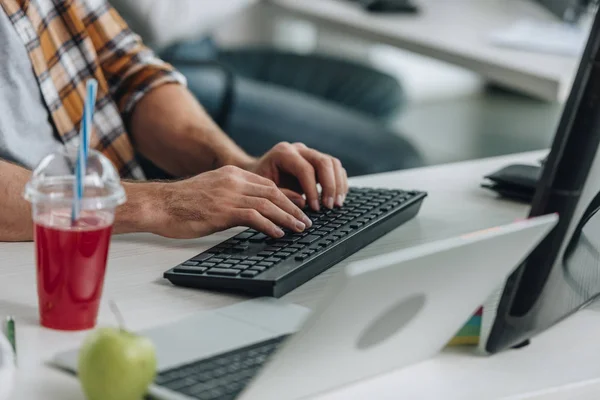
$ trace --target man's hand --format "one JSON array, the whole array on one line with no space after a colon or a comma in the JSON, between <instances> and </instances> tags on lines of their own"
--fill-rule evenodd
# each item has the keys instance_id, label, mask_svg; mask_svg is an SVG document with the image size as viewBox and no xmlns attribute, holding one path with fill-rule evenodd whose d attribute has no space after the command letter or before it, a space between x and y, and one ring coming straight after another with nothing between
<instances>
[{"instance_id":1,"label":"man's hand","mask_svg":"<svg viewBox=\"0 0 600 400\"><path fill-rule=\"evenodd\" d=\"M301 194L305 194L310 207L315 210L319 210L319 195L317 187L318 182L322 188L321 200L324 206L330 208L343 205L348 191L348 180L346 171L339 160L333 157L323 154L300 143L291 144L283 142L277 145L262 157L247 167L249 171L273 181L277 186L281 188L292 201L300 207L304 206L305 201Z\"/></svg>"},{"instance_id":2,"label":"man's hand","mask_svg":"<svg viewBox=\"0 0 600 400\"><path fill-rule=\"evenodd\" d=\"M310 219L277 187L273 181L236 167L228 166L214 171L201 174L193 178L178 182L155 184L152 195L158 203L149 228L151 232L167 237L178 238L193 238L203 236L237 226L248 226L274 237L281 237L285 234L280 227L286 228L299 233L312 225Z\"/></svg>"}]
</instances>

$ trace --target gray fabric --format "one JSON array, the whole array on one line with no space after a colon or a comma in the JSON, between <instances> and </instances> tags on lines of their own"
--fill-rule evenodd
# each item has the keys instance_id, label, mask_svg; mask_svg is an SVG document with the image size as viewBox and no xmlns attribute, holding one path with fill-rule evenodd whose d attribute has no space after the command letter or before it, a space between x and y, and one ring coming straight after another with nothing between
<instances>
[{"instance_id":1,"label":"gray fabric","mask_svg":"<svg viewBox=\"0 0 600 400\"><path fill-rule=\"evenodd\" d=\"M58 149L61 145L54 134L53 126L50 121L49 113L45 105L24 44L19 37L5 12L0 9L0 158L18 164L32 170L44 156Z\"/></svg>"}]
</instances>

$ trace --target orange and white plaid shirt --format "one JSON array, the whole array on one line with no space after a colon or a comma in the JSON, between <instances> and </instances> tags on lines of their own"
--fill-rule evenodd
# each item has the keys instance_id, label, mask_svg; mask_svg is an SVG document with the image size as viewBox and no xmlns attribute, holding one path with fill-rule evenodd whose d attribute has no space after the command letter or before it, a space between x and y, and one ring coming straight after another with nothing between
<instances>
[{"instance_id":1,"label":"orange and white plaid shirt","mask_svg":"<svg viewBox=\"0 0 600 400\"><path fill-rule=\"evenodd\" d=\"M93 77L98 81L98 93L93 123L91 146L109 158L114 164L123 178L144 179L144 174L136 160L134 148L125 125L130 113L138 101L152 89L166 83L185 84L185 78L166 63L155 56L130 29L114 9L104 0L0 0L0 3L27 49L45 103L50 113L56 133L65 146L78 139L78 128L82 119L86 80Z\"/></svg>"}]
</instances>

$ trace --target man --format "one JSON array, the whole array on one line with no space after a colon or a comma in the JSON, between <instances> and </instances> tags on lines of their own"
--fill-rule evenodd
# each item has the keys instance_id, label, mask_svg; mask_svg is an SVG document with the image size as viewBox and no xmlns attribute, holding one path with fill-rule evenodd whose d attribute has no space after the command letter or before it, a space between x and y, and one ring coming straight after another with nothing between
<instances>
[{"instance_id":1,"label":"man","mask_svg":"<svg viewBox=\"0 0 600 400\"><path fill-rule=\"evenodd\" d=\"M149 45L186 77L190 90L214 119L239 146L252 155L261 155L279 141L300 141L311 147L339 158L351 176L415 167L423 163L416 149L410 143L387 126L390 120L397 117L405 99L404 92L397 79L367 65L323 54L306 53L298 54L268 45L243 45L223 49L211 38L211 32L224 23L236 13L248 10L257 0L109 0L112 4Z\"/></svg>"},{"instance_id":2,"label":"man","mask_svg":"<svg viewBox=\"0 0 600 400\"><path fill-rule=\"evenodd\" d=\"M312 224L300 208L306 202L316 210L319 200L328 208L343 204L348 188L346 172L338 160L300 144L280 143L260 158L250 157L233 143L210 119L186 88L182 76L156 57L129 29L114 9L104 0L0 0L0 111L0 241L30 240L33 236L30 208L21 195L31 171L44 155L76 140L82 114L86 80L93 77L99 82L91 145L109 158L115 165L123 178L141 181L146 177L135 156L137 152L173 176L188 179L171 182L124 182L129 202L117 210L114 228L116 233L144 231L175 238L191 238L237 226L249 226L275 237L283 236L281 227L300 232ZM323 187L320 195L317 190L317 182Z\"/></svg>"}]
</instances>

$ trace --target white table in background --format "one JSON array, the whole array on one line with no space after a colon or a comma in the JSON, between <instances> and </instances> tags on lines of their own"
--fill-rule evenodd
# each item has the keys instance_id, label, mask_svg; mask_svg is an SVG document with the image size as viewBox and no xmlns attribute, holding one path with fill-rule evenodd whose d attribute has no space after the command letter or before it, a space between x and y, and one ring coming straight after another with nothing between
<instances>
[{"instance_id":1,"label":"white table in background","mask_svg":"<svg viewBox=\"0 0 600 400\"><path fill-rule=\"evenodd\" d=\"M414 0L421 5L422 12L418 15L404 14L379 15L365 12L359 7L344 0L267 0L283 10L319 23L322 26L401 48L466 68L479 74L487 80L547 101L564 101L569 93L574 75L579 61L578 57L572 57L495 47L489 41L489 36L493 31L504 30L521 20L548 21L557 21L556 17L533 0Z\"/></svg>"},{"instance_id":2,"label":"white table in background","mask_svg":"<svg viewBox=\"0 0 600 400\"><path fill-rule=\"evenodd\" d=\"M488 358L476 356L466 351L448 350L429 361L373 379L357 383L319 398L323 400L372 399L520 399L599 398L582 396L600 391L600 342L597 338L600 331L600 313L592 308L581 312L533 341L531 346L519 351L511 351ZM527 214L527 206L498 199L492 194L478 187L481 176L510 162L537 161L543 154L538 152L413 170L352 179L352 184L357 185L426 190L429 194L419 216L330 270L322 274L286 296L286 300L311 307L316 304L329 277L350 261L509 222ZM115 324L106 302L113 298L122 310L129 329L138 330L170 322L197 312L242 301L241 297L175 287L161 278L165 270L235 233L231 231L199 240L176 241L145 234L127 235L115 238L112 245L103 303L100 314L100 324ZM4 244L0 245L0 315L9 313L16 316L18 323L19 370L16 389L11 400L84 400L76 378L43 365L56 352L78 345L86 333L62 333L39 328L37 318L33 248L32 243Z\"/></svg>"}]
</instances>

